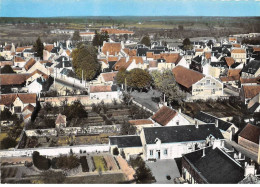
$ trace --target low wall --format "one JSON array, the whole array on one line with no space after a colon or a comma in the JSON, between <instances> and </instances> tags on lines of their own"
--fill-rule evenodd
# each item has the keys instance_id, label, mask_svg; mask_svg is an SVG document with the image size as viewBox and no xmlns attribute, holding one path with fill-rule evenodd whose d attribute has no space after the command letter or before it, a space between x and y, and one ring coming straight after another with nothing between
<instances>
[{"instance_id":1,"label":"low wall","mask_svg":"<svg viewBox=\"0 0 260 187\"><path fill-rule=\"evenodd\" d=\"M63 155L69 154L72 149L72 152L77 154L78 153L86 151L86 153L97 152L109 152L109 144L97 144L95 145L86 145L70 146L58 147L38 148L19 149L11 150L4 150L0 151L0 157L15 157L28 156L32 156L33 151L37 151L41 154L39 155L50 156L58 156L61 154L65 154Z\"/></svg>"}]
</instances>

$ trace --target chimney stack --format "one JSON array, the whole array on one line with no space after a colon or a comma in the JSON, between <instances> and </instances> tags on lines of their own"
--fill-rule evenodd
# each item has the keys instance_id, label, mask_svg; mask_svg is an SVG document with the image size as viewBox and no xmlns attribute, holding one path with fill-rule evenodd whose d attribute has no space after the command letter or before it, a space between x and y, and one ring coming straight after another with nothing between
<instances>
[{"instance_id":1,"label":"chimney stack","mask_svg":"<svg viewBox=\"0 0 260 187\"><path fill-rule=\"evenodd\" d=\"M195 118L195 127L198 128L198 122Z\"/></svg>"},{"instance_id":2,"label":"chimney stack","mask_svg":"<svg viewBox=\"0 0 260 187\"><path fill-rule=\"evenodd\" d=\"M178 112L181 113L181 108L180 109L179 107Z\"/></svg>"},{"instance_id":3,"label":"chimney stack","mask_svg":"<svg viewBox=\"0 0 260 187\"><path fill-rule=\"evenodd\" d=\"M203 149L203 153L202 157L205 157L205 146Z\"/></svg>"},{"instance_id":4,"label":"chimney stack","mask_svg":"<svg viewBox=\"0 0 260 187\"><path fill-rule=\"evenodd\" d=\"M217 118L216 120L215 118L215 125L218 129L218 123L219 123Z\"/></svg>"}]
</instances>

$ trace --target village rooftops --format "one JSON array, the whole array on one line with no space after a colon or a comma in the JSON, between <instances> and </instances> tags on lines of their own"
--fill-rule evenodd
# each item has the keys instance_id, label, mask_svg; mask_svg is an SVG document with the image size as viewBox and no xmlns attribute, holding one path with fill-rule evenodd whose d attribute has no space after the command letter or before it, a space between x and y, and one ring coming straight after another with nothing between
<instances>
[{"instance_id":1,"label":"village rooftops","mask_svg":"<svg viewBox=\"0 0 260 187\"><path fill-rule=\"evenodd\" d=\"M24 82L28 79L26 78L29 78L31 74L0 74L0 82L1 86L8 85L20 85L24 83L26 83Z\"/></svg>"},{"instance_id":2,"label":"village rooftops","mask_svg":"<svg viewBox=\"0 0 260 187\"><path fill-rule=\"evenodd\" d=\"M24 103L36 103L36 94L32 93L22 93L16 94L18 93L13 93L11 94L1 94L0 97L0 105L3 105L8 106L14 102L17 97Z\"/></svg>"},{"instance_id":3,"label":"village rooftops","mask_svg":"<svg viewBox=\"0 0 260 187\"><path fill-rule=\"evenodd\" d=\"M226 131L232 124L232 123L227 122L217 118L217 117L211 115L205 112L201 111L195 115L195 118L206 123L215 123L217 119L218 121L218 125L219 129L224 130L222 131Z\"/></svg>"},{"instance_id":4,"label":"village rooftops","mask_svg":"<svg viewBox=\"0 0 260 187\"><path fill-rule=\"evenodd\" d=\"M32 58L28 61L27 61L24 67L27 72L36 62L35 59Z\"/></svg>"},{"instance_id":5,"label":"village rooftops","mask_svg":"<svg viewBox=\"0 0 260 187\"><path fill-rule=\"evenodd\" d=\"M242 70L242 72L248 73L251 74L255 74L257 72L260 67L260 61L258 60L253 60L249 62Z\"/></svg>"},{"instance_id":6,"label":"village rooftops","mask_svg":"<svg viewBox=\"0 0 260 187\"><path fill-rule=\"evenodd\" d=\"M172 71L175 77L177 83L178 83L183 86L187 88L189 88L195 83L202 79L205 76L201 73L193 70L191 70L182 66L176 66Z\"/></svg>"},{"instance_id":7,"label":"village rooftops","mask_svg":"<svg viewBox=\"0 0 260 187\"><path fill-rule=\"evenodd\" d=\"M161 140L162 143L174 143L181 142L198 141L202 141L204 140L211 135L217 139L224 139L224 138L220 131L215 125L216 124L207 124L203 125L198 125L198 128L194 125L188 125L172 126L166 127L168 126L162 127L145 127L143 128L144 134L146 141L147 144L155 144L157 139Z\"/></svg>"},{"instance_id":8,"label":"village rooftops","mask_svg":"<svg viewBox=\"0 0 260 187\"><path fill-rule=\"evenodd\" d=\"M235 60L231 57L225 57L225 60L226 62L229 67L235 63Z\"/></svg>"},{"instance_id":9,"label":"village rooftops","mask_svg":"<svg viewBox=\"0 0 260 187\"><path fill-rule=\"evenodd\" d=\"M166 126L177 114L178 113L174 110L166 106L164 106L160 108L151 118L153 120L163 126Z\"/></svg>"},{"instance_id":10,"label":"village rooftops","mask_svg":"<svg viewBox=\"0 0 260 187\"><path fill-rule=\"evenodd\" d=\"M105 82L114 81L114 79L116 76L118 72L109 72L107 73L102 73L101 75L103 78Z\"/></svg>"},{"instance_id":11,"label":"village rooftops","mask_svg":"<svg viewBox=\"0 0 260 187\"><path fill-rule=\"evenodd\" d=\"M247 124L245 128L244 126L244 129L240 132L239 136L244 138L248 140L257 144L259 144L260 132L260 127L254 125L248 124Z\"/></svg>"},{"instance_id":12,"label":"village rooftops","mask_svg":"<svg viewBox=\"0 0 260 187\"><path fill-rule=\"evenodd\" d=\"M233 53L246 53L246 50L242 48L235 48L230 52Z\"/></svg>"},{"instance_id":13,"label":"village rooftops","mask_svg":"<svg viewBox=\"0 0 260 187\"><path fill-rule=\"evenodd\" d=\"M119 53L121 50L121 43L117 42L119 43L110 43L108 42L104 43L104 44L102 48L102 51L106 56L108 52L109 54L110 55L114 55L119 54Z\"/></svg>"},{"instance_id":14,"label":"village rooftops","mask_svg":"<svg viewBox=\"0 0 260 187\"><path fill-rule=\"evenodd\" d=\"M134 32L133 31L123 30L108 28L101 28L101 32L107 32L109 34L134 34Z\"/></svg>"},{"instance_id":15,"label":"village rooftops","mask_svg":"<svg viewBox=\"0 0 260 187\"><path fill-rule=\"evenodd\" d=\"M244 93L244 96L246 99L255 97L256 95L260 93L260 85L246 85L242 86L242 89Z\"/></svg>"},{"instance_id":16,"label":"village rooftops","mask_svg":"<svg viewBox=\"0 0 260 187\"><path fill-rule=\"evenodd\" d=\"M101 86L90 86L90 93L106 92L110 92L117 91L117 86L115 85L111 85L113 86L109 85L103 86L103 85Z\"/></svg>"},{"instance_id":17,"label":"village rooftops","mask_svg":"<svg viewBox=\"0 0 260 187\"><path fill-rule=\"evenodd\" d=\"M110 145L117 145L118 147L118 148L135 147L142 147L142 143L140 137L141 136L131 135L128 135L124 136L115 136L109 137L110 143Z\"/></svg>"},{"instance_id":18,"label":"village rooftops","mask_svg":"<svg viewBox=\"0 0 260 187\"><path fill-rule=\"evenodd\" d=\"M205 183L216 184L233 184L237 183L243 179L244 177L244 169L233 159L221 150L218 148L212 149L212 147L207 147L209 148L205 148L205 150L201 149L184 155L182 159L186 160L193 169L193 170L197 172L197 175L201 175L205 182Z\"/></svg>"}]
</instances>

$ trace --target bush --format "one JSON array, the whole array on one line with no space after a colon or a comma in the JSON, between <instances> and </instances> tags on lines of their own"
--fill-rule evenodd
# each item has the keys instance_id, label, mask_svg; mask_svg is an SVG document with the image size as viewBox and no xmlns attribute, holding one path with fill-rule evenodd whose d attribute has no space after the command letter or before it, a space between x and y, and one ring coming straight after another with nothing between
<instances>
[{"instance_id":1,"label":"bush","mask_svg":"<svg viewBox=\"0 0 260 187\"><path fill-rule=\"evenodd\" d=\"M119 153L119 151L117 147L116 146L113 150L113 155L118 155Z\"/></svg>"},{"instance_id":2,"label":"bush","mask_svg":"<svg viewBox=\"0 0 260 187\"><path fill-rule=\"evenodd\" d=\"M69 156L61 156L57 158L56 163L57 168L62 169L71 169L75 168L79 166L79 159L75 156L71 155Z\"/></svg>"},{"instance_id":3,"label":"bush","mask_svg":"<svg viewBox=\"0 0 260 187\"><path fill-rule=\"evenodd\" d=\"M39 152L35 151L34 151L32 156L33 160L33 163L35 166L36 167L40 170L48 170L50 168L51 164L51 160L46 158L45 157L40 155Z\"/></svg>"},{"instance_id":4,"label":"bush","mask_svg":"<svg viewBox=\"0 0 260 187\"><path fill-rule=\"evenodd\" d=\"M85 172L89 172L89 167L87 161L86 156L81 156L80 158L80 162L82 167L82 171Z\"/></svg>"},{"instance_id":5,"label":"bush","mask_svg":"<svg viewBox=\"0 0 260 187\"><path fill-rule=\"evenodd\" d=\"M16 142L13 138L9 137L7 137L3 139L1 143L1 149L5 149L14 148L15 147L17 143Z\"/></svg>"}]
</instances>

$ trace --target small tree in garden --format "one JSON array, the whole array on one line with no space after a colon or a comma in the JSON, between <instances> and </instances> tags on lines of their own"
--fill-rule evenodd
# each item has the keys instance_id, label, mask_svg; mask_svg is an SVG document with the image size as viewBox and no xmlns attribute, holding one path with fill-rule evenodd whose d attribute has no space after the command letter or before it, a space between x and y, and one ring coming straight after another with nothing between
<instances>
[{"instance_id":1,"label":"small tree in garden","mask_svg":"<svg viewBox=\"0 0 260 187\"><path fill-rule=\"evenodd\" d=\"M119 153L119 151L117 147L116 146L113 150L113 155L118 155Z\"/></svg>"}]
</instances>

